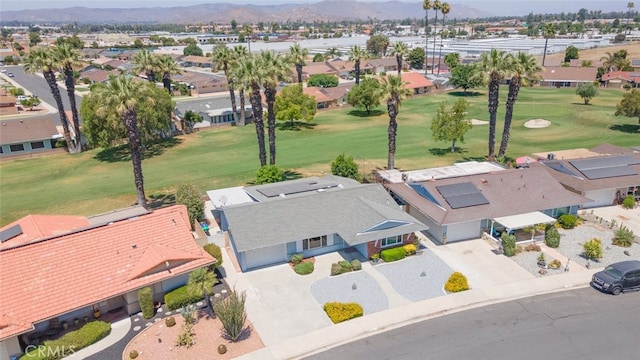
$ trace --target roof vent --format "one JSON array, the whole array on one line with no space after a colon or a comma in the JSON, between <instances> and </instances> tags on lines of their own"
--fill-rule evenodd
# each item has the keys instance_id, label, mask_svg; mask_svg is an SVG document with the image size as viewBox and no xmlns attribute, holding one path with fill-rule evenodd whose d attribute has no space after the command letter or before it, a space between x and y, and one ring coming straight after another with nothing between
<instances>
[{"instance_id":1,"label":"roof vent","mask_svg":"<svg viewBox=\"0 0 640 360\"><path fill-rule=\"evenodd\" d=\"M279 197L284 198L287 196L283 193L281 193L280 192Z\"/></svg>"},{"instance_id":2,"label":"roof vent","mask_svg":"<svg viewBox=\"0 0 640 360\"><path fill-rule=\"evenodd\" d=\"M137 248L137 245L136 244L132 244L132 248L135 249Z\"/></svg>"},{"instance_id":3,"label":"roof vent","mask_svg":"<svg viewBox=\"0 0 640 360\"><path fill-rule=\"evenodd\" d=\"M488 182L488 180L483 178L479 180L482 182L480 183L487 184Z\"/></svg>"}]
</instances>

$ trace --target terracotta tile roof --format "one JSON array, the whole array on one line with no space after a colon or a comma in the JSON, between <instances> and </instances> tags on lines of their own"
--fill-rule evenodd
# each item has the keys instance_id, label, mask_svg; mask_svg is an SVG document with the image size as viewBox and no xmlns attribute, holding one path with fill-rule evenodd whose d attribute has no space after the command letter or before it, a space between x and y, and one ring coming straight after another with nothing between
<instances>
[{"instance_id":1,"label":"terracotta tile roof","mask_svg":"<svg viewBox=\"0 0 640 360\"><path fill-rule=\"evenodd\" d=\"M614 79L619 79L624 80L629 82L634 81L638 82L639 80L640 82L640 73L636 72L622 71L612 71L602 75L602 81L606 81Z\"/></svg>"},{"instance_id":2,"label":"terracotta tile roof","mask_svg":"<svg viewBox=\"0 0 640 360\"><path fill-rule=\"evenodd\" d=\"M29 141L38 141L51 139L55 136L59 134L54 124L53 117L50 115L45 115L43 116L27 117L23 118L0 121L0 144L12 144L21 143Z\"/></svg>"},{"instance_id":3,"label":"terracotta tile roof","mask_svg":"<svg viewBox=\"0 0 640 360\"><path fill-rule=\"evenodd\" d=\"M51 237L68 233L72 231L86 227L90 225L89 221L84 217L80 216L62 215L28 215L0 229L0 233L16 225L21 227L22 233L0 244L0 249L9 247Z\"/></svg>"},{"instance_id":4,"label":"terracotta tile roof","mask_svg":"<svg viewBox=\"0 0 640 360\"><path fill-rule=\"evenodd\" d=\"M195 243L185 206L172 206L141 216L56 237L17 247L0 249L0 322L11 326L0 327L0 340L30 330L30 325L80 308L87 307L109 298L150 285L213 263L214 259Z\"/></svg>"},{"instance_id":5,"label":"terracotta tile roof","mask_svg":"<svg viewBox=\"0 0 640 360\"><path fill-rule=\"evenodd\" d=\"M426 78L422 74L415 72L402 72L401 75L403 81L407 83L407 88L410 89L429 87L433 87L434 85L432 81Z\"/></svg>"},{"instance_id":6,"label":"terracotta tile roof","mask_svg":"<svg viewBox=\"0 0 640 360\"><path fill-rule=\"evenodd\" d=\"M331 98L321 91L321 89L317 87L306 87L303 89L303 93L307 95L315 97L316 102L318 103L329 102L333 100L332 98Z\"/></svg>"}]
</instances>

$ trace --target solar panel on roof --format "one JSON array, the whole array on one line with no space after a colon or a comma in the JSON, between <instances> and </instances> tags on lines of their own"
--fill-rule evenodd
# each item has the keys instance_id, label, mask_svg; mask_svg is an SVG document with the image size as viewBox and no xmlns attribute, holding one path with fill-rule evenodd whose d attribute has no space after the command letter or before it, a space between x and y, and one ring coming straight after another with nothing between
<instances>
[{"instance_id":1,"label":"solar panel on roof","mask_svg":"<svg viewBox=\"0 0 640 360\"><path fill-rule=\"evenodd\" d=\"M572 170L564 166L561 162L557 161L544 161L543 164L548 167L557 171L560 172L573 176L578 176Z\"/></svg>"},{"instance_id":2,"label":"solar panel on roof","mask_svg":"<svg viewBox=\"0 0 640 360\"><path fill-rule=\"evenodd\" d=\"M436 186L436 188L440 194L444 197L460 195L465 194L470 194L475 193L480 191L470 182L465 182L463 183L452 184L448 185Z\"/></svg>"},{"instance_id":3,"label":"solar panel on roof","mask_svg":"<svg viewBox=\"0 0 640 360\"><path fill-rule=\"evenodd\" d=\"M265 196L270 197L275 197L281 194L287 195L329 188L335 187L338 185L335 183L319 182L301 182L297 183L281 184L273 185L256 189L259 192Z\"/></svg>"},{"instance_id":4,"label":"solar panel on roof","mask_svg":"<svg viewBox=\"0 0 640 360\"><path fill-rule=\"evenodd\" d=\"M445 199L452 209L455 209L480 205L489 204L489 201L479 192L477 193L461 195L446 197Z\"/></svg>"},{"instance_id":5,"label":"solar panel on roof","mask_svg":"<svg viewBox=\"0 0 640 360\"><path fill-rule=\"evenodd\" d=\"M4 242L10 239L23 233L23 232L20 225L18 224L17 224L5 230L0 232L0 243Z\"/></svg>"},{"instance_id":6,"label":"solar panel on roof","mask_svg":"<svg viewBox=\"0 0 640 360\"><path fill-rule=\"evenodd\" d=\"M621 156L601 157L596 158L586 159L573 160L569 161L574 167L582 172L589 169L604 168L612 167L633 165L640 164L640 160L632 156L626 155Z\"/></svg>"},{"instance_id":7,"label":"solar panel on roof","mask_svg":"<svg viewBox=\"0 0 640 360\"><path fill-rule=\"evenodd\" d=\"M592 169L585 170L581 171L587 178L591 180L608 178L620 176L636 175L638 174L633 168L626 166L619 166L617 167L612 167Z\"/></svg>"}]
</instances>

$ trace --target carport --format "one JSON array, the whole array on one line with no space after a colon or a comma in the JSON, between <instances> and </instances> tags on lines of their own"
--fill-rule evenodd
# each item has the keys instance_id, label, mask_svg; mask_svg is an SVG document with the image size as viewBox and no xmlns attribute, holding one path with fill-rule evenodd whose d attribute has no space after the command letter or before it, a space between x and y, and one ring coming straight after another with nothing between
<instances>
[{"instance_id":1,"label":"carport","mask_svg":"<svg viewBox=\"0 0 640 360\"><path fill-rule=\"evenodd\" d=\"M547 224L554 223L556 219L539 211L533 212L494 218L493 217L491 227L491 234L493 234L495 223L498 223L505 227L508 232L539 224ZM532 232L531 240L533 240L535 232Z\"/></svg>"}]
</instances>

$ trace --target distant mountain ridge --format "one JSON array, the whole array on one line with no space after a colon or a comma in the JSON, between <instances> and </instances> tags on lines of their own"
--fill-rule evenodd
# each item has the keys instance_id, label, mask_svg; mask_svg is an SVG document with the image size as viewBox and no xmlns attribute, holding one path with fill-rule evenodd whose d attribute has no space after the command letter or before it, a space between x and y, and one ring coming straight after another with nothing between
<instances>
[{"instance_id":1,"label":"distant mountain ridge","mask_svg":"<svg viewBox=\"0 0 640 360\"><path fill-rule=\"evenodd\" d=\"M170 23L179 24L216 22L221 23L228 23L235 19L238 23L281 22L303 20L314 21L366 20L370 19L387 20L413 18L423 18L425 14L421 2L410 3L397 1L366 3L353 0L325 0L311 4L249 5L238 5L227 3L169 7L131 8L96 8L74 7L59 9L48 9L5 11L0 11L0 19L4 22L16 21L32 23L69 23L73 22L101 24L106 23ZM451 11L446 18L455 19L489 17L490 13L459 4L451 3ZM430 18L435 13L431 9Z\"/></svg>"}]
</instances>

